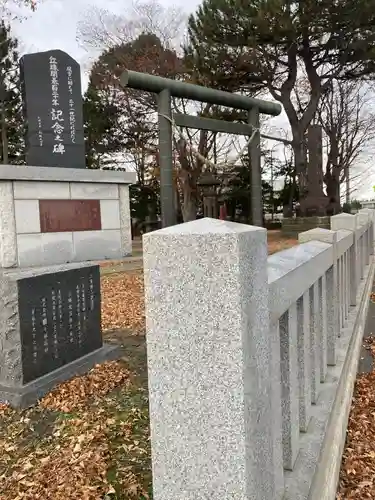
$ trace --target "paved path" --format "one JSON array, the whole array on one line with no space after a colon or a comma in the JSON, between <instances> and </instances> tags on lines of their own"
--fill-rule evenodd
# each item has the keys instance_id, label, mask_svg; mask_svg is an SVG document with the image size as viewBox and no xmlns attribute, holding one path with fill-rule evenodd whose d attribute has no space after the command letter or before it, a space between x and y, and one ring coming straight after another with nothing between
<instances>
[{"instance_id":1,"label":"paved path","mask_svg":"<svg viewBox=\"0 0 375 500\"><path fill-rule=\"evenodd\" d=\"M369 307L364 333L363 339L370 338L375 336L375 301L369 297L370 302ZM359 362L358 369L358 373L369 373L374 369L373 362L373 358L369 350L362 346L361 356ZM373 292L375 289L375 281L373 287Z\"/></svg>"},{"instance_id":2,"label":"paved path","mask_svg":"<svg viewBox=\"0 0 375 500\"><path fill-rule=\"evenodd\" d=\"M107 275L109 274L125 272L141 270L143 267L143 259L139 257L129 257L117 262L115 261L110 265L106 265L101 268L101 275Z\"/></svg>"},{"instance_id":3,"label":"paved path","mask_svg":"<svg viewBox=\"0 0 375 500\"><path fill-rule=\"evenodd\" d=\"M131 272L141 270L143 267L142 242L139 238L132 241L132 256L126 257L116 261L111 261L110 265L107 261L103 261L98 262L98 264L102 264L101 270L101 275L105 275L124 272Z\"/></svg>"}]
</instances>

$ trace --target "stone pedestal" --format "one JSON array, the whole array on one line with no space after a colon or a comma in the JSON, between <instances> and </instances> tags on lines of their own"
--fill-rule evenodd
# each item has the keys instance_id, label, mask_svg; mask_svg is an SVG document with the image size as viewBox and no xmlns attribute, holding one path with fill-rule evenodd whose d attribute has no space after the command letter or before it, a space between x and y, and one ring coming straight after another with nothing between
<instances>
[{"instance_id":1,"label":"stone pedestal","mask_svg":"<svg viewBox=\"0 0 375 500\"><path fill-rule=\"evenodd\" d=\"M135 173L92 170L81 168L64 168L3 165L0 172L0 401L6 401L15 406L25 406L33 403L47 392L57 383L87 371L97 363L118 356L118 348L103 345L101 331L100 277L99 266L93 262L108 259L119 259L132 253L129 185L136 180Z\"/></svg>"},{"instance_id":2,"label":"stone pedestal","mask_svg":"<svg viewBox=\"0 0 375 500\"><path fill-rule=\"evenodd\" d=\"M297 217L283 218L282 223L282 234L286 236L293 237L298 237L299 233L307 231L313 229L317 228L330 229L330 217L327 216L323 217L319 217L315 216L313 217Z\"/></svg>"},{"instance_id":3,"label":"stone pedestal","mask_svg":"<svg viewBox=\"0 0 375 500\"><path fill-rule=\"evenodd\" d=\"M25 269L0 270L0 401L17 406L26 406L35 402L56 384L91 368L97 363L118 356L118 347L103 345L101 331L100 275L98 266L82 263Z\"/></svg>"},{"instance_id":4,"label":"stone pedestal","mask_svg":"<svg viewBox=\"0 0 375 500\"><path fill-rule=\"evenodd\" d=\"M43 266L73 262L110 260L119 259L131 254L131 224L129 194L129 185L136 181L135 173L84 169L3 165L0 171L0 267L16 267Z\"/></svg>"}]
</instances>

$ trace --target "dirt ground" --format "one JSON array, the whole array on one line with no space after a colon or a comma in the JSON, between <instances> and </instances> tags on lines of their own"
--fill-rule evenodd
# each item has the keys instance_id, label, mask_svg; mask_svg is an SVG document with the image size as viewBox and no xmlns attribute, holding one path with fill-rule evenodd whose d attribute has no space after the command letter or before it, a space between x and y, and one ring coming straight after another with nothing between
<instances>
[{"instance_id":1,"label":"dirt ground","mask_svg":"<svg viewBox=\"0 0 375 500\"><path fill-rule=\"evenodd\" d=\"M359 363L359 371L355 386L345 446L341 468L337 500L370 499L375 499L375 372L374 368L375 346L375 284L369 298L369 311L365 327L363 347Z\"/></svg>"}]
</instances>

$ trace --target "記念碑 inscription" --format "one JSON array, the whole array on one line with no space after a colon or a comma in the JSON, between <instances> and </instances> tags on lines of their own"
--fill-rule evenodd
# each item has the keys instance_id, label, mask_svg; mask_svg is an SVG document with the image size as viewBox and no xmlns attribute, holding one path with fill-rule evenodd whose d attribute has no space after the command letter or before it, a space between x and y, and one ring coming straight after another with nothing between
<instances>
[{"instance_id":1,"label":"\u8a18\u5ff5\u7891 inscription","mask_svg":"<svg viewBox=\"0 0 375 500\"><path fill-rule=\"evenodd\" d=\"M41 233L52 232L80 231L97 230L101 230L101 221L100 200L39 200L39 206Z\"/></svg>"},{"instance_id":2,"label":"\u8a18\u5ff5\u7891 inscription","mask_svg":"<svg viewBox=\"0 0 375 500\"><path fill-rule=\"evenodd\" d=\"M100 285L99 266L89 266L78 269L64 271L25 278L18 281L20 328L22 350L23 384L27 383L102 347L100 301Z\"/></svg>"},{"instance_id":3,"label":"\u8a18\u5ff5\u7891 inscription","mask_svg":"<svg viewBox=\"0 0 375 500\"><path fill-rule=\"evenodd\" d=\"M85 168L85 158L80 66L74 59L64 52L59 50L27 54L21 58L21 77L23 92L25 118L27 126L26 149L26 160L28 165L76 168Z\"/></svg>"}]
</instances>

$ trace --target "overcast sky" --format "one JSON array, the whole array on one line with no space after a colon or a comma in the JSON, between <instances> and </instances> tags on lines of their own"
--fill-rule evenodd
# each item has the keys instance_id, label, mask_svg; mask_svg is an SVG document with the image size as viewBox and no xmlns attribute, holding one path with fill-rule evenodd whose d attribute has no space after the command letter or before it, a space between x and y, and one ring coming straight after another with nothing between
<instances>
[{"instance_id":1,"label":"overcast sky","mask_svg":"<svg viewBox=\"0 0 375 500\"><path fill-rule=\"evenodd\" d=\"M27 11L27 18L21 22L13 22L13 28L22 45L22 52L26 53L54 49L60 49L68 53L84 66L86 65L90 55L82 48L77 40L77 33L78 23L89 16L95 7L104 8L117 14L129 12L132 4L131 0L41 0L36 0L39 6L34 14ZM360 183L360 188L355 195L362 198L374 198L374 193L372 187L375 183L375 166L369 169L367 164L366 173ZM184 10L188 9L188 13L194 11L200 0L191 0L187 2L183 0L159 0L160 3L166 6L177 6ZM277 136L277 127L289 128L285 115L272 120L271 125L275 127L276 132L272 134ZM87 80L83 74L83 83L84 87Z\"/></svg>"},{"instance_id":2,"label":"overcast sky","mask_svg":"<svg viewBox=\"0 0 375 500\"><path fill-rule=\"evenodd\" d=\"M84 61L87 55L76 40L77 36L77 28L79 21L86 18L95 7L103 8L118 14L129 11L132 3L131 0L41 0L37 0L38 6L37 11L31 14L27 13L27 18L20 23L13 24L18 36L22 40L27 52L40 51L58 48L67 52L80 62ZM161 4L167 6L178 6L185 10L187 3L183 0L160 0ZM190 11L193 11L198 4L198 0L190 0L188 3Z\"/></svg>"}]
</instances>

